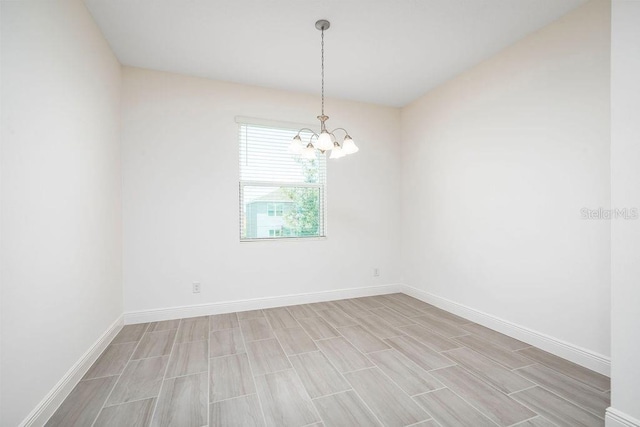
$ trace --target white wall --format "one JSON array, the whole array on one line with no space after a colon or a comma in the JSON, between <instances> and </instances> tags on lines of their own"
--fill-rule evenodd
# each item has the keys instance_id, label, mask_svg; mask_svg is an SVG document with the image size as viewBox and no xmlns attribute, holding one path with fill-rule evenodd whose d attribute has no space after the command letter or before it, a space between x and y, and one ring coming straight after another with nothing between
<instances>
[{"instance_id":1,"label":"white wall","mask_svg":"<svg viewBox=\"0 0 640 427\"><path fill-rule=\"evenodd\" d=\"M2 1L2 94L1 235L0 252L2 263L2 406L0 426L18 425L90 347L122 313L121 260L121 203L119 127L121 67L80 0L49 1Z\"/></svg>"},{"instance_id":2,"label":"white wall","mask_svg":"<svg viewBox=\"0 0 640 427\"><path fill-rule=\"evenodd\" d=\"M609 207L610 201L609 41L609 2L597 0L583 6L422 97L402 110L402 268L406 284L605 356L609 354L610 326L610 222L581 219L581 208Z\"/></svg>"},{"instance_id":3,"label":"white wall","mask_svg":"<svg viewBox=\"0 0 640 427\"><path fill-rule=\"evenodd\" d=\"M125 312L360 287L398 282L399 223L399 110L346 101L327 100L326 109L332 127L346 127L361 148L360 153L328 163L328 236L326 240L240 243L238 187L239 171L238 126L233 118L237 116L314 124L320 108L319 96L304 95L140 69L124 68L122 121L124 257L123 261ZM202 282L201 294L191 293L191 282ZM380 277L372 278L372 267L380 268Z\"/></svg>"},{"instance_id":4,"label":"white wall","mask_svg":"<svg viewBox=\"0 0 640 427\"><path fill-rule=\"evenodd\" d=\"M637 115L640 110L640 41L640 0L613 0L612 5L611 99L612 115L611 167L612 177L612 207L640 209L640 122ZM634 418L636 425L640 425L640 321L640 263L638 259L640 252L640 220L615 220L612 225L612 408ZM607 426L630 425L613 423L616 414L608 413Z\"/></svg>"}]
</instances>

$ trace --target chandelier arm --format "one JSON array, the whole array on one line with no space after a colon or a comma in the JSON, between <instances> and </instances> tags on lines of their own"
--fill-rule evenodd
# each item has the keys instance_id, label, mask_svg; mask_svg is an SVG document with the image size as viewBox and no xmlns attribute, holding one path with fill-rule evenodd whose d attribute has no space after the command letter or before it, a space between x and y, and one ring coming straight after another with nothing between
<instances>
[{"instance_id":1,"label":"chandelier arm","mask_svg":"<svg viewBox=\"0 0 640 427\"><path fill-rule=\"evenodd\" d=\"M307 128L303 128L298 131L297 136L299 136L303 131L307 131L315 135L315 132L311 129Z\"/></svg>"},{"instance_id":2,"label":"chandelier arm","mask_svg":"<svg viewBox=\"0 0 640 427\"><path fill-rule=\"evenodd\" d=\"M344 132L345 134L345 136L350 134L349 133L346 129L342 128L337 128L330 132L333 135L334 132L340 130ZM334 136L335 138L335 135Z\"/></svg>"}]
</instances>

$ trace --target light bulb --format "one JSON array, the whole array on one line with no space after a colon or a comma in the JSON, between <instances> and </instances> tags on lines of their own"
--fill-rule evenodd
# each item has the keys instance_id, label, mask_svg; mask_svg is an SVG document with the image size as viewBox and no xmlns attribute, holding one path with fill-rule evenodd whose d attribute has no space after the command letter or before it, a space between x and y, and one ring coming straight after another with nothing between
<instances>
[{"instance_id":1,"label":"light bulb","mask_svg":"<svg viewBox=\"0 0 640 427\"><path fill-rule=\"evenodd\" d=\"M330 150L333 148L333 142L331 134L325 130L323 130L320 134L317 141L316 146L319 150L325 151Z\"/></svg>"},{"instance_id":2,"label":"light bulb","mask_svg":"<svg viewBox=\"0 0 640 427\"><path fill-rule=\"evenodd\" d=\"M316 151L314 147L311 143L309 143L306 148L303 149L301 155L304 159L312 160L316 159Z\"/></svg>"},{"instance_id":3,"label":"light bulb","mask_svg":"<svg viewBox=\"0 0 640 427\"><path fill-rule=\"evenodd\" d=\"M342 146L342 150L345 155L355 153L359 151L359 149L355 144L352 138L348 135L346 135L343 142Z\"/></svg>"},{"instance_id":4,"label":"light bulb","mask_svg":"<svg viewBox=\"0 0 640 427\"><path fill-rule=\"evenodd\" d=\"M304 148L304 146L299 135L296 135L291 142L289 146L289 152L295 154L300 154Z\"/></svg>"},{"instance_id":5,"label":"light bulb","mask_svg":"<svg viewBox=\"0 0 640 427\"><path fill-rule=\"evenodd\" d=\"M332 151L331 149L330 159L336 159L344 157L346 155L343 151L342 148L337 141L334 144Z\"/></svg>"}]
</instances>

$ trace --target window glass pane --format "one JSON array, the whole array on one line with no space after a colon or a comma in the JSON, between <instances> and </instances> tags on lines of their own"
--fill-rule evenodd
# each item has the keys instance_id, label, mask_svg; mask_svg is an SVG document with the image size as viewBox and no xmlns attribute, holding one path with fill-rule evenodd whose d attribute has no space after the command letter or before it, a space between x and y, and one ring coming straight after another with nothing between
<instances>
[{"instance_id":1,"label":"window glass pane","mask_svg":"<svg viewBox=\"0 0 640 427\"><path fill-rule=\"evenodd\" d=\"M321 187L305 187L285 186L281 187L241 185L243 209L242 239L254 239L274 237L320 237L321 212L322 208L320 202Z\"/></svg>"}]
</instances>

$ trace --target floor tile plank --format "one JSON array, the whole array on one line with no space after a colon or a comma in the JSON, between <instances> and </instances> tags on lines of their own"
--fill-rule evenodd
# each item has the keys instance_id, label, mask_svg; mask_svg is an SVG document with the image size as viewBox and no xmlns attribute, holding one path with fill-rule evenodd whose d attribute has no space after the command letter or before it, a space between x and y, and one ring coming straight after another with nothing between
<instances>
[{"instance_id":1,"label":"floor tile plank","mask_svg":"<svg viewBox=\"0 0 640 427\"><path fill-rule=\"evenodd\" d=\"M317 340L335 337L341 336L327 321L322 318L318 317L313 317L298 320L301 325L313 340Z\"/></svg>"},{"instance_id":2,"label":"floor tile plank","mask_svg":"<svg viewBox=\"0 0 640 427\"><path fill-rule=\"evenodd\" d=\"M207 373L200 373L192 375L168 379L164 381L152 422L153 427L164 427L168 426L183 427L199 427L207 424L208 412L207 391Z\"/></svg>"},{"instance_id":3,"label":"floor tile plank","mask_svg":"<svg viewBox=\"0 0 640 427\"><path fill-rule=\"evenodd\" d=\"M265 317L260 317L256 318L246 319L240 320L240 325L245 341L249 342L250 341L272 338L275 336L272 329Z\"/></svg>"},{"instance_id":4,"label":"floor tile plank","mask_svg":"<svg viewBox=\"0 0 640 427\"><path fill-rule=\"evenodd\" d=\"M318 315L316 311L308 304L302 304L300 305L290 306L286 307L293 316L294 318L298 319L310 317L317 317Z\"/></svg>"},{"instance_id":5,"label":"floor tile plank","mask_svg":"<svg viewBox=\"0 0 640 427\"><path fill-rule=\"evenodd\" d=\"M209 325L210 331L216 331L228 329L238 328L239 326L238 318L236 313L227 313L214 315L209 316Z\"/></svg>"},{"instance_id":6,"label":"floor tile plank","mask_svg":"<svg viewBox=\"0 0 640 427\"><path fill-rule=\"evenodd\" d=\"M411 425L410 427L441 427L435 420L431 419L426 421L420 422L416 424Z\"/></svg>"},{"instance_id":7,"label":"floor tile plank","mask_svg":"<svg viewBox=\"0 0 640 427\"><path fill-rule=\"evenodd\" d=\"M393 427L402 427L432 418L423 410L396 385L392 382L377 368L372 368L348 373L344 375L354 389L379 420L386 426Z\"/></svg>"},{"instance_id":8,"label":"floor tile plank","mask_svg":"<svg viewBox=\"0 0 640 427\"><path fill-rule=\"evenodd\" d=\"M259 309L257 310L252 310L240 312L237 313L238 320L244 320L264 317L264 315L263 310Z\"/></svg>"},{"instance_id":9,"label":"floor tile plank","mask_svg":"<svg viewBox=\"0 0 640 427\"><path fill-rule=\"evenodd\" d=\"M139 427L146 427L150 425L155 407L156 401L155 397L150 399L140 400L103 408L93 427L111 427L116 426Z\"/></svg>"},{"instance_id":10,"label":"floor tile plank","mask_svg":"<svg viewBox=\"0 0 640 427\"><path fill-rule=\"evenodd\" d=\"M289 370L272 373L256 377L256 383L266 420L268 426L281 427L298 427L321 421L312 403L293 369Z\"/></svg>"},{"instance_id":11,"label":"floor tile plank","mask_svg":"<svg viewBox=\"0 0 640 427\"><path fill-rule=\"evenodd\" d=\"M406 317L424 316L423 312L412 307L394 298L387 296L382 296L381 299L385 306L394 310Z\"/></svg>"},{"instance_id":12,"label":"floor tile plank","mask_svg":"<svg viewBox=\"0 0 640 427\"><path fill-rule=\"evenodd\" d=\"M449 351L444 354L484 381L506 394L512 393L518 391L528 388L533 387L535 384L519 375L507 369L490 359L474 351L467 348L460 348L458 349Z\"/></svg>"},{"instance_id":13,"label":"floor tile plank","mask_svg":"<svg viewBox=\"0 0 640 427\"><path fill-rule=\"evenodd\" d=\"M131 401L158 397L166 368L170 356L157 357L130 361L125 368L111 394L106 404L107 406L125 403Z\"/></svg>"},{"instance_id":14,"label":"floor tile plank","mask_svg":"<svg viewBox=\"0 0 640 427\"><path fill-rule=\"evenodd\" d=\"M375 365L343 337L336 338L319 341L318 340L317 345L338 370L342 373L350 371L372 367Z\"/></svg>"},{"instance_id":15,"label":"floor tile plank","mask_svg":"<svg viewBox=\"0 0 640 427\"><path fill-rule=\"evenodd\" d=\"M175 344L172 352L170 358L166 374L166 378L188 375L206 371L208 370L208 359L209 345L208 341L190 341L192 342L179 343Z\"/></svg>"},{"instance_id":16,"label":"floor tile plank","mask_svg":"<svg viewBox=\"0 0 640 427\"><path fill-rule=\"evenodd\" d=\"M112 344L108 346L86 373L83 379L89 379L117 375L121 374L134 351L138 343L136 342L127 342L129 343L117 344Z\"/></svg>"},{"instance_id":17,"label":"floor tile plank","mask_svg":"<svg viewBox=\"0 0 640 427\"><path fill-rule=\"evenodd\" d=\"M522 423L517 425L517 427L556 427L554 424L544 418L540 416L537 417L526 421Z\"/></svg>"},{"instance_id":18,"label":"floor tile plank","mask_svg":"<svg viewBox=\"0 0 640 427\"><path fill-rule=\"evenodd\" d=\"M389 349L389 345L385 343L374 335L358 324L357 326L351 326L338 328L338 331L359 350L364 353L367 353Z\"/></svg>"},{"instance_id":19,"label":"floor tile plank","mask_svg":"<svg viewBox=\"0 0 640 427\"><path fill-rule=\"evenodd\" d=\"M216 402L210 404L210 418L209 427L264 427L264 419L257 396L253 394L247 396L243 396L222 401Z\"/></svg>"},{"instance_id":20,"label":"floor tile plank","mask_svg":"<svg viewBox=\"0 0 640 427\"><path fill-rule=\"evenodd\" d=\"M243 353L245 352L245 347L241 331L239 327L235 328L211 331L209 337L209 357L216 357L234 354Z\"/></svg>"},{"instance_id":21,"label":"floor tile plank","mask_svg":"<svg viewBox=\"0 0 640 427\"><path fill-rule=\"evenodd\" d=\"M396 350L391 350L368 354L368 356L379 369L389 377L402 389L410 396L426 392L445 387L442 383Z\"/></svg>"},{"instance_id":22,"label":"floor tile plank","mask_svg":"<svg viewBox=\"0 0 640 427\"><path fill-rule=\"evenodd\" d=\"M245 353L209 359L209 399L212 403L217 401L255 393L256 392L248 357Z\"/></svg>"},{"instance_id":23,"label":"floor tile plank","mask_svg":"<svg viewBox=\"0 0 640 427\"><path fill-rule=\"evenodd\" d=\"M447 311L441 309L432 305L428 305L423 310L426 314L452 324L460 326L467 324L474 324L472 321L456 315Z\"/></svg>"},{"instance_id":24,"label":"floor tile plank","mask_svg":"<svg viewBox=\"0 0 640 427\"><path fill-rule=\"evenodd\" d=\"M254 376L261 375L287 369L291 369L292 367L278 340L274 338L271 339L247 342L247 351L252 368Z\"/></svg>"},{"instance_id":25,"label":"floor tile plank","mask_svg":"<svg viewBox=\"0 0 640 427\"><path fill-rule=\"evenodd\" d=\"M394 293L388 295L389 297L397 300L417 310L423 311L424 310L434 306L415 298L403 293Z\"/></svg>"},{"instance_id":26,"label":"floor tile plank","mask_svg":"<svg viewBox=\"0 0 640 427\"><path fill-rule=\"evenodd\" d=\"M330 309L328 310L324 310L318 311L318 314L330 324L334 327L351 326L359 324L354 318L348 315L344 311L337 309Z\"/></svg>"},{"instance_id":27,"label":"floor tile plank","mask_svg":"<svg viewBox=\"0 0 640 427\"><path fill-rule=\"evenodd\" d=\"M180 319L173 319L175 320L170 320L154 322L150 323L149 327L146 332L154 332L167 330L178 329L180 323Z\"/></svg>"},{"instance_id":28,"label":"floor tile plank","mask_svg":"<svg viewBox=\"0 0 640 427\"><path fill-rule=\"evenodd\" d=\"M457 337L454 340L475 351L485 356L510 369L515 369L530 365L535 363L515 352L510 351L502 347L492 344L491 342L473 335L469 335L467 336Z\"/></svg>"},{"instance_id":29,"label":"floor tile plank","mask_svg":"<svg viewBox=\"0 0 640 427\"><path fill-rule=\"evenodd\" d=\"M493 330L477 324L473 323L465 325L460 325L461 328L479 337L498 345L513 351L530 347L530 345Z\"/></svg>"},{"instance_id":30,"label":"floor tile plank","mask_svg":"<svg viewBox=\"0 0 640 427\"><path fill-rule=\"evenodd\" d=\"M334 368L326 357L322 352L317 351L294 356L290 356L290 360L305 388L312 399L347 390L351 388L338 371Z\"/></svg>"},{"instance_id":31,"label":"floor tile plank","mask_svg":"<svg viewBox=\"0 0 640 427\"><path fill-rule=\"evenodd\" d=\"M354 301L358 304L364 308L368 309L372 309L384 307L384 304L377 299L373 297L369 296L370 297L364 297L354 298L353 301Z\"/></svg>"},{"instance_id":32,"label":"floor tile plank","mask_svg":"<svg viewBox=\"0 0 640 427\"><path fill-rule=\"evenodd\" d=\"M355 301L350 299L345 299L343 300L339 300L334 302L338 309L342 310L347 314L352 317L356 317L365 316L369 314L369 312L367 308L361 305Z\"/></svg>"},{"instance_id":33,"label":"floor tile plank","mask_svg":"<svg viewBox=\"0 0 640 427\"><path fill-rule=\"evenodd\" d=\"M80 381L48 421L45 427L53 427L90 426L95 420L108 396L115 384L118 378L117 376L111 376L94 379Z\"/></svg>"},{"instance_id":34,"label":"floor tile plank","mask_svg":"<svg viewBox=\"0 0 640 427\"><path fill-rule=\"evenodd\" d=\"M430 373L455 393L460 396L489 418L501 426L509 426L536 416L536 414L524 406L497 390L490 386L459 366L454 366L433 371Z\"/></svg>"},{"instance_id":35,"label":"floor tile plank","mask_svg":"<svg viewBox=\"0 0 640 427\"><path fill-rule=\"evenodd\" d=\"M164 330L145 333L132 357L134 359L138 359L168 355L170 354L177 333L177 329L167 329Z\"/></svg>"},{"instance_id":36,"label":"floor tile plank","mask_svg":"<svg viewBox=\"0 0 640 427\"><path fill-rule=\"evenodd\" d=\"M419 395L413 398L419 404L443 427L458 427L462 426L475 427L496 427L495 423L470 405L450 390L445 388L429 393Z\"/></svg>"},{"instance_id":37,"label":"floor tile plank","mask_svg":"<svg viewBox=\"0 0 640 427\"><path fill-rule=\"evenodd\" d=\"M387 307L380 308L369 310L374 314L380 317L392 326L394 327L405 326L415 324L415 322L409 318L402 315L396 311L391 309Z\"/></svg>"},{"instance_id":38,"label":"floor tile plank","mask_svg":"<svg viewBox=\"0 0 640 427\"><path fill-rule=\"evenodd\" d=\"M283 329L274 331L274 332L285 352L289 356L318 350L317 346L302 327Z\"/></svg>"},{"instance_id":39,"label":"floor tile plank","mask_svg":"<svg viewBox=\"0 0 640 427\"><path fill-rule=\"evenodd\" d=\"M407 335L426 345L434 350L439 352L463 347L462 344L453 341L435 332L420 325L415 324L397 328L402 332Z\"/></svg>"},{"instance_id":40,"label":"floor tile plank","mask_svg":"<svg viewBox=\"0 0 640 427\"><path fill-rule=\"evenodd\" d=\"M403 335L401 331L393 327L388 323L380 317L375 315L368 315L370 316L358 317L357 319L359 324L363 326L367 330L379 338L383 339Z\"/></svg>"},{"instance_id":41,"label":"floor tile plank","mask_svg":"<svg viewBox=\"0 0 640 427\"><path fill-rule=\"evenodd\" d=\"M442 335L449 338L465 335L470 333L468 332L458 326L434 317L427 315L415 317L412 319L417 323Z\"/></svg>"},{"instance_id":42,"label":"floor tile plank","mask_svg":"<svg viewBox=\"0 0 640 427\"><path fill-rule=\"evenodd\" d=\"M563 427L600 427L604 426L604 420L552 393L540 387L539 386L510 395L516 400L522 403L558 426Z\"/></svg>"},{"instance_id":43,"label":"floor tile plank","mask_svg":"<svg viewBox=\"0 0 640 427\"><path fill-rule=\"evenodd\" d=\"M610 379L603 375L544 351L535 347L531 347L523 350L518 350L518 353L534 361L544 365L576 380L584 383L601 391L606 391L610 390Z\"/></svg>"},{"instance_id":44,"label":"floor tile plank","mask_svg":"<svg viewBox=\"0 0 640 427\"><path fill-rule=\"evenodd\" d=\"M263 311L271 326L273 330L297 327L300 325L297 321L290 313L286 308L283 307L279 308L275 308L264 310Z\"/></svg>"},{"instance_id":45,"label":"floor tile plank","mask_svg":"<svg viewBox=\"0 0 640 427\"><path fill-rule=\"evenodd\" d=\"M307 305L315 311L320 311L330 309L338 309L338 307L335 303L335 301L325 301L323 302L311 303Z\"/></svg>"},{"instance_id":46,"label":"floor tile plank","mask_svg":"<svg viewBox=\"0 0 640 427\"><path fill-rule=\"evenodd\" d=\"M610 400L607 395L583 383L566 376L554 370L543 365L538 364L515 371L522 376L572 402L598 416L604 418L606 408L610 406Z\"/></svg>"},{"instance_id":47,"label":"floor tile plank","mask_svg":"<svg viewBox=\"0 0 640 427\"><path fill-rule=\"evenodd\" d=\"M177 343L181 343L195 341L207 340L209 333L209 316L203 316L201 317L191 318L182 320L178 329L175 341Z\"/></svg>"},{"instance_id":48,"label":"floor tile plank","mask_svg":"<svg viewBox=\"0 0 640 427\"><path fill-rule=\"evenodd\" d=\"M147 323L139 324L125 325L116 336L112 341L111 344L119 344L131 342L135 342L139 341L149 326L148 322Z\"/></svg>"},{"instance_id":49,"label":"floor tile plank","mask_svg":"<svg viewBox=\"0 0 640 427\"><path fill-rule=\"evenodd\" d=\"M313 401L326 427L367 427L382 426L379 422L354 391L351 390L319 398Z\"/></svg>"},{"instance_id":50,"label":"floor tile plank","mask_svg":"<svg viewBox=\"0 0 640 427\"><path fill-rule=\"evenodd\" d=\"M447 358L439 354L430 348L410 337L403 336L386 339L385 342L390 345L409 359L427 371L444 367L454 365L454 362Z\"/></svg>"}]
</instances>

